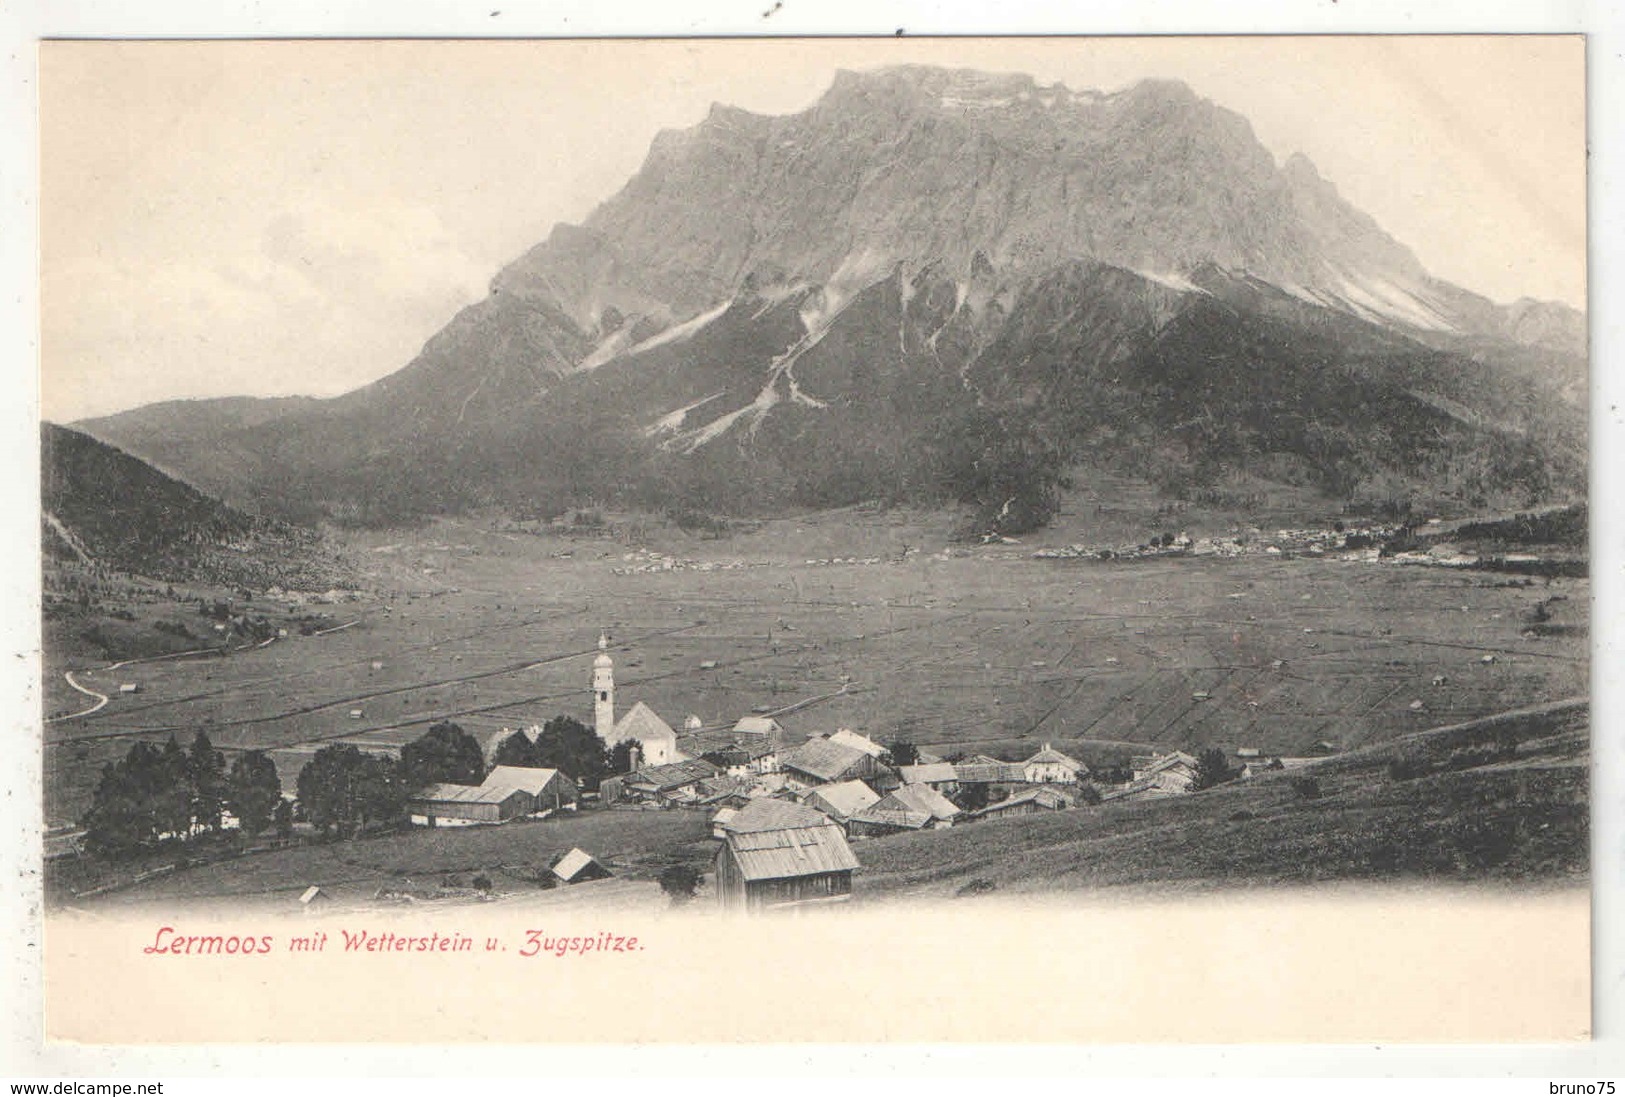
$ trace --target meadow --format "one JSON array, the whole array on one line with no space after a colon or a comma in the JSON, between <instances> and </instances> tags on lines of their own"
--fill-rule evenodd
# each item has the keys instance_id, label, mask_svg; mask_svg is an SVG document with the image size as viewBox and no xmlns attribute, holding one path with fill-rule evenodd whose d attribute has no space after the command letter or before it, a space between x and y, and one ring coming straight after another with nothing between
<instances>
[{"instance_id":1,"label":"meadow","mask_svg":"<svg viewBox=\"0 0 1625 1097\"><path fill-rule=\"evenodd\" d=\"M200 727L226 752L266 748L289 767L328 741L403 743L443 718L480 733L529 725L559 714L590 717L589 668L600 629L611 634L620 710L642 699L677 727L689 713L711 726L811 702L779 718L793 738L849 726L888 743L905 739L933 752L1020 755L1047 741L1093 765L1116 763L1132 753L1216 744L1300 757L1325 740L1343 752L1420 730L1586 693L1585 578L1517 579L1490 572L1337 560L1264 557L1097 561L1032 559L1032 550L1076 534L1063 529L1019 545L949 546L944 520L901 512L780 519L721 540L660 531L629 540L589 531L570 537L498 531L475 521L443 522L416 533L355 535L351 547L368 573L368 590L332 604L310 605L288 596L228 594L234 611L289 623L322 612L322 628L221 655L172 658L103 669L107 660L67 641L47 642L45 709L56 716L89 708L90 697L69 689L62 672L110 699L97 713L45 725L46 823L69 825L85 807L100 768L137 738L189 740ZM161 600L131 604L138 631L158 618L196 611Z\"/></svg>"}]
</instances>

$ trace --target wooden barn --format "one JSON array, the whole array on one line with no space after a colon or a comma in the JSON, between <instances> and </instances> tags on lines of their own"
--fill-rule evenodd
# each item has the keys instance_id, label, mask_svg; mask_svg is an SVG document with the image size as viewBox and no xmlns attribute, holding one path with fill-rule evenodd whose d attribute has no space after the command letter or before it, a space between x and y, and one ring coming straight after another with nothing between
<instances>
[{"instance_id":1,"label":"wooden barn","mask_svg":"<svg viewBox=\"0 0 1625 1097\"><path fill-rule=\"evenodd\" d=\"M929 784L917 783L903 786L890 792L876 803L852 815L847 821L847 830L851 837L876 837L894 833L949 827L963 814L960 809Z\"/></svg>"},{"instance_id":2,"label":"wooden barn","mask_svg":"<svg viewBox=\"0 0 1625 1097\"><path fill-rule=\"evenodd\" d=\"M971 814L972 819L994 819L1008 816L1069 809L1075 805L1075 799L1070 795L1052 787L1044 786L1023 791Z\"/></svg>"},{"instance_id":3,"label":"wooden barn","mask_svg":"<svg viewBox=\"0 0 1625 1097\"><path fill-rule=\"evenodd\" d=\"M579 789L572 780L557 769L536 767L496 766L487 776L481 788L519 789L530 795L532 802L531 812L555 811L574 806L579 799Z\"/></svg>"},{"instance_id":4,"label":"wooden barn","mask_svg":"<svg viewBox=\"0 0 1625 1097\"><path fill-rule=\"evenodd\" d=\"M856 747L823 738L814 738L781 757L781 766L791 787L806 788L852 780L871 780L889 772L876 757Z\"/></svg>"},{"instance_id":5,"label":"wooden barn","mask_svg":"<svg viewBox=\"0 0 1625 1097\"><path fill-rule=\"evenodd\" d=\"M716 859L717 888L720 902L725 909L754 911L762 909L837 903L851 898L852 873L860 866L840 828L814 809L785 801L758 799L742 809L730 820Z\"/></svg>"},{"instance_id":6,"label":"wooden barn","mask_svg":"<svg viewBox=\"0 0 1625 1097\"><path fill-rule=\"evenodd\" d=\"M530 794L519 788L492 787L449 784L436 784L428 787L408 800L408 811L414 824L432 827L496 824L531 813L534 800Z\"/></svg>"}]
</instances>

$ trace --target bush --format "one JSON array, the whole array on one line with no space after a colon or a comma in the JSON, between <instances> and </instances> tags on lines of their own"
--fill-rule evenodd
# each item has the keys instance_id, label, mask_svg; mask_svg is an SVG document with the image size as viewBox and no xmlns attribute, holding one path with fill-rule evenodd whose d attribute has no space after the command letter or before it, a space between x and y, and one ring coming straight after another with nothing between
<instances>
[{"instance_id":1,"label":"bush","mask_svg":"<svg viewBox=\"0 0 1625 1097\"><path fill-rule=\"evenodd\" d=\"M691 865L678 864L669 866L660 873L659 882L662 890L675 906L692 901L695 897L702 879L700 871Z\"/></svg>"},{"instance_id":2,"label":"bush","mask_svg":"<svg viewBox=\"0 0 1625 1097\"><path fill-rule=\"evenodd\" d=\"M1323 792L1318 778L1310 776L1297 776L1291 779L1291 787L1299 799L1318 799Z\"/></svg>"}]
</instances>

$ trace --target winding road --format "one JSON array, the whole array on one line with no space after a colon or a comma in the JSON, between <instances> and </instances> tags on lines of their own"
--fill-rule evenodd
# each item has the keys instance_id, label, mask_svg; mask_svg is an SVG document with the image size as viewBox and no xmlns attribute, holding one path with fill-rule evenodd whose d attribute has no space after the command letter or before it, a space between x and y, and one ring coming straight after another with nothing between
<instances>
[{"instance_id":1,"label":"winding road","mask_svg":"<svg viewBox=\"0 0 1625 1097\"><path fill-rule=\"evenodd\" d=\"M81 685L73 676L73 672L64 672L65 680L74 690L96 699L95 703L89 708L73 713L50 718L44 722L51 723L85 716L100 710L110 702L108 696Z\"/></svg>"}]
</instances>

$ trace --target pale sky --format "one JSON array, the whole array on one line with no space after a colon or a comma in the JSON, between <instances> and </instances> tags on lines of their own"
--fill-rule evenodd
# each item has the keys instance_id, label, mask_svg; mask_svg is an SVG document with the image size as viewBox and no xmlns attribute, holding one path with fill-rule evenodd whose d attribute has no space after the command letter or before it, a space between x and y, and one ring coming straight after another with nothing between
<instances>
[{"instance_id":1,"label":"pale sky","mask_svg":"<svg viewBox=\"0 0 1625 1097\"><path fill-rule=\"evenodd\" d=\"M41 48L42 414L62 422L172 397L341 393L398 369L461 307L482 297L492 274L564 221L578 221L636 171L659 129L695 125L715 101L769 114L798 111L818 99L837 69L926 62L1032 74L1037 80L1112 91L1147 76L1174 77L1247 118L1278 161L1300 150L1355 204L1413 250L1431 272L1504 303L1525 295L1585 306L1584 60L1580 38L910 39L721 41L44 43Z\"/></svg>"}]
</instances>

